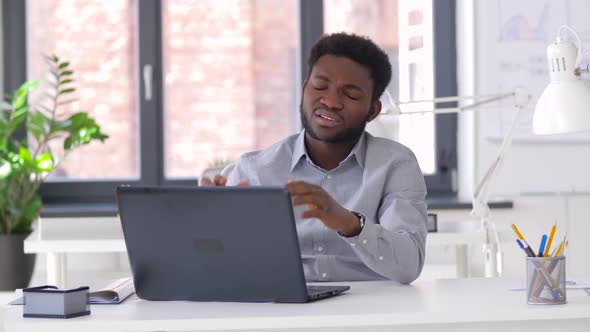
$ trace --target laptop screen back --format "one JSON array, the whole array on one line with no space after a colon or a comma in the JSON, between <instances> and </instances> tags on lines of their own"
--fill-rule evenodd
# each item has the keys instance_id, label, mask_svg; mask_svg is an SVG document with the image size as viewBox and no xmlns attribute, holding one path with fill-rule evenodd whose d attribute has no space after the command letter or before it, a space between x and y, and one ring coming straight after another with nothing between
<instances>
[{"instance_id":1,"label":"laptop screen back","mask_svg":"<svg viewBox=\"0 0 590 332\"><path fill-rule=\"evenodd\" d=\"M305 302L307 297L298 241L289 193L282 187L118 187L117 192L118 207L128 254L137 293L140 298L154 300L244 301L251 302Z\"/></svg>"}]
</instances>

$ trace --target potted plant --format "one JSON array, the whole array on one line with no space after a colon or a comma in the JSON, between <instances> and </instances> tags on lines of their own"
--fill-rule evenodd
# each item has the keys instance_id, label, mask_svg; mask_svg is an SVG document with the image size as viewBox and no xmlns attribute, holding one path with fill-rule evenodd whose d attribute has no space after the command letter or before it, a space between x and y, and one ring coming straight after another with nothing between
<instances>
[{"instance_id":1,"label":"potted plant","mask_svg":"<svg viewBox=\"0 0 590 332\"><path fill-rule=\"evenodd\" d=\"M42 201L38 191L41 184L46 178L65 158L72 149L96 140L104 141L108 136L104 134L98 124L84 112L77 112L73 114L63 114L63 106L74 101L71 97L75 89L73 85L73 72L68 62L62 61L56 56L47 56L46 60L49 66L50 77L44 86L42 96L37 103L29 104L30 93L41 85L39 81L28 81L24 83L0 105L0 290L6 290L26 287L30 280L34 264L35 255L25 255L23 251L23 240L31 233L33 221L37 219L42 206ZM53 140L63 144L63 151L55 152L50 145Z\"/></svg>"}]
</instances>

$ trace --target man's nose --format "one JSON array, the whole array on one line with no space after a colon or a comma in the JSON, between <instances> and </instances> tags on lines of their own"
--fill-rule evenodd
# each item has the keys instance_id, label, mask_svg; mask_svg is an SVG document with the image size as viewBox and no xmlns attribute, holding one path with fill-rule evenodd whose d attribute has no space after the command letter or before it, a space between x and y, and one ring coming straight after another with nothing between
<instances>
[{"instance_id":1,"label":"man's nose","mask_svg":"<svg viewBox=\"0 0 590 332\"><path fill-rule=\"evenodd\" d=\"M320 99L320 102L330 109L339 110L343 108L343 103L342 105L341 97L336 89L328 89L327 93Z\"/></svg>"}]
</instances>

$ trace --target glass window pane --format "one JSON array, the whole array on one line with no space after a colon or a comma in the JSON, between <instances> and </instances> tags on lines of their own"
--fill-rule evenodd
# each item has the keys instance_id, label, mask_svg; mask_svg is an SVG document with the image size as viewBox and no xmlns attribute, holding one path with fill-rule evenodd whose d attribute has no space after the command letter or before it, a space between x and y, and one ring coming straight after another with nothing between
<instances>
[{"instance_id":1,"label":"glass window pane","mask_svg":"<svg viewBox=\"0 0 590 332\"><path fill-rule=\"evenodd\" d=\"M366 36L374 41L388 53L393 69L393 76L387 91L394 100L430 99L434 97L433 35L432 28L432 0L407 1L389 0L324 0L324 32L329 33L344 31ZM435 126L433 114L414 114L399 116L381 116L366 128L373 133L393 139L411 148L418 158L422 171L427 175L435 172ZM401 111L409 111L417 109L432 109L433 103L425 103L408 107L404 107ZM384 110L391 107L385 94L382 100Z\"/></svg>"},{"instance_id":2,"label":"glass window pane","mask_svg":"<svg viewBox=\"0 0 590 332\"><path fill-rule=\"evenodd\" d=\"M296 128L296 111L299 103L296 98L297 18L297 0L272 0L258 1L234 0L230 1L206 0L192 1L168 0L163 2L163 39L165 131L165 174L167 178L197 177L205 169L223 161L236 159L245 152L262 149L294 132Z\"/></svg>"},{"instance_id":3,"label":"glass window pane","mask_svg":"<svg viewBox=\"0 0 590 332\"><path fill-rule=\"evenodd\" d=\"M29 79L40 79L45 77L47 69L42 54L55 54L63 59L69 60L75 72L76 102L63 107L65 114L71 114L75 111L86 111L97 120L106 134L111 137L103 143L97 142L75 149L52 174L50 179L57 180L132 178L139 178L138 157L138 122L134 97L135 85L134 78L136 46L134 39L135 33L135 1L69 0L27 1L27 74ZM53 144L53 152L59 152L60 148L58 144Z\"/></svg>"}]
</instances>

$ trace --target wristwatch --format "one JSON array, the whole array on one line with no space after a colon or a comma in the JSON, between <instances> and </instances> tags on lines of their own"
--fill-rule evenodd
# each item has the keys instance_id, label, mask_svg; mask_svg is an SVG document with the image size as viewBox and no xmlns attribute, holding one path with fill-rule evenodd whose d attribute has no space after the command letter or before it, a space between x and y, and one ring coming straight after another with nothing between
<instances>
[{"instance_id":1,"label":"wristwatch","mask_svg":"<svg viewBox=\"0 0 590 332\"><path fill-rule=\"evenodd\" d=\"M360 213L353 211L349 211L358 218L360 225L360 230L361 232L365 224L365 220L366 220L365 216ZM337 232L340 236L344 237L348 237L343 233L339 231Z\"/></svg>"}]
</instances>

